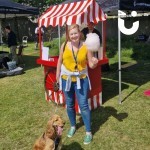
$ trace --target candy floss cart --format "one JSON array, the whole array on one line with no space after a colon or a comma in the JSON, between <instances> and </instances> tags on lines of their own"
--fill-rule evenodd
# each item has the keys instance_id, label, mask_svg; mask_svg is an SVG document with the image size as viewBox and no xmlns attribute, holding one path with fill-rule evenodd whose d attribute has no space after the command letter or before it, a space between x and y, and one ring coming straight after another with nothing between
<instances>
[{"instance_id":1,"label":"candy floss cart","mask_svg":"<svg viewBox=\"0 0 150 150\"><path fill-rule=\"evenodd\" d=\"M101 72L101 65L102 65L109 62L105 54L106 48L106 44L105 40L106 36L105 31L106 18L103 12L95 0L86 0L88 1L83 1L71 3L56 5L52 6L46 10L46 11L39 19L39 27L43 26L47 27L51 25L52 27L58 26L58 33L60 32L59 27L65 25L77 24L79 25L83 24L87 24L90 22L98 23L100 20L102 23L102 36L101 51L99 51L99 61L97 67L93 69L88 68L89 75L91 83L92 90L89 93L88 99L90 110L95 109L101 105L102 103L102 93ZM55 102L57 104L65 104L65 100L62 92L60 91L55 92L53 89L53 84L56 80L56 70L58 58L58 56L48 58L48 51L46 47L42 47L42 45L40 41L40 57L41 58L37 59L37 63L42 65L43 67L44 65L44 73L45 77L44 78L45 90L46 100ZM76 100L76 103L75 108L77 113L81 113ZM41 41L41 37L41 35L39 40Z\"/></svg>"}]
</instances>

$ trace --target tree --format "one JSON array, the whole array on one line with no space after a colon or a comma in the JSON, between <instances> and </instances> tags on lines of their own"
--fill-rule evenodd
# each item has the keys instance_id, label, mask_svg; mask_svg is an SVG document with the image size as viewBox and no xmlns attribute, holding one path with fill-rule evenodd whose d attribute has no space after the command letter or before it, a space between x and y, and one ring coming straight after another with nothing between
<instances>
[{"instance_id":1,"label":"tree","mask_svg":"<svg viewBox=\"0 0 150 150\"><path fill-rule=\"evenodd\" d=\"M39 9L41 15L50 5L55 5L65 1L66 0L12 0L15 2L28 5L31 6L40 8Z\"/></svg>"},{"instance_id":2,"label":"tree","mask_svg":"<svg viewBox=\"0 0 150 150\"><path fill-rule=\"evenodd\" d=\"M15 2L23 4L30 6L39 8L40 15L48 8L52 5L56 5L61 3L65 1L66 0L12 0ZM52 35L54 31L53 32L54 28L50 27L49 28L48 30L51 32L46 36L48 37L50 36L49 40L50 39L52 39ZM37 23L37 17L33 16L28 17L30 20L31 21L35 23Z\"/></svg>"}]
</instances>

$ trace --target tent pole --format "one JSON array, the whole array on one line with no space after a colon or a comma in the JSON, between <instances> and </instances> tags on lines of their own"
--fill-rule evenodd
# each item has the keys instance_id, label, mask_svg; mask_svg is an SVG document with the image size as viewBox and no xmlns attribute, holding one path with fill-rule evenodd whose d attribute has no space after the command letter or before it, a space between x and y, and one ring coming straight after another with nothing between
<instances>
[{"instance_id":1,"label":"tent pole","mask_svg":"<svg viewBox=\"0 0 150 150\"><path fill-rule=\"evenodd\" d=\"M39 40L38 38L39 42L40 54L40 58L42 61L42 51L43 53L42 48L43 48L42 41L42 36L41 38L42 34L41 31L41 27L39 27L39 38L38 36Z\"/></svg>"},{"instance_id":2,"label":"tent pole","mask_svg":"<svg viewBox=\"0 0 150 150\"><path fill-rule=\"evenodd\" d=\"M1 46L3 42L2 39L2 24L1 26L2 23L0 18L0 44Z\"/></svg>"},{"instance_id":3,"label":"tent pole","mask_svg":"<svg viewBox=\"0 0 150 150\"><path fill-rule=\"evenodd\" d=\"M58 31L59 43L59 51L60 49L60 26L58 24Z\"/></svg>"},{"instance_id":4,"label":"tent pole","mask_svg":"<svg viewBox=\"0 0 150 150\"><path fill-rule=\"evenodd\" d=\"M102 22L102 41L99 41L102 43L103 49L103 58L102 56L103 59L106 58L106 20Z\"/></svg>"},{"instance_id":5,"label":"tent pole","mask_svg":"<svg viewBox=\"0 0 150 150\"><path fill-rule=\"evenodd\" d=\"M119 70L118 68L119 74L119 101L118 101L120 105L122 103L121 92L121 35L119 27L119 24L118 26L118 66ZM119 11L118 13L118 24L119 22L119 17L120 19Z\"/></svg>"}]
</instances>

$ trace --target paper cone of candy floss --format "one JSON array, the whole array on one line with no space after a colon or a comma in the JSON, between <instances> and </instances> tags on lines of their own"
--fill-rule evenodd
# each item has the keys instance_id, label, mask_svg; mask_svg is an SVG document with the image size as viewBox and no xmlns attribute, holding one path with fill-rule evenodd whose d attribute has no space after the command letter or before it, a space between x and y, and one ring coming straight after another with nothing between
<instances>
[{"instance_id":1,"label":"paper cone of candy floss","mask_svg":"<svg viewBox=\"0 0 150 150\"><path fill-rule=\"evenodd\" d=\"M98 52L100 48L100 41L99 36L95 33L91 33L87 34L87 39L86 37L85 43L89 51L96 52Z\"/></svg>"}]
</instances>

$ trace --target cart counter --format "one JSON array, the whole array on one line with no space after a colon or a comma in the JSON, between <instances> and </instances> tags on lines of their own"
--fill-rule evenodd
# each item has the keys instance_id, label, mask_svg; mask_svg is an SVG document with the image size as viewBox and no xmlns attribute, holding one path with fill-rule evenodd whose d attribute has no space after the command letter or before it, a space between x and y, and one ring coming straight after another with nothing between
<instances>
[{"instance_id":1,"label":"cart counter","mask_svg":"<svg viewBox=\"0 0 150 150\"><path fill-rule=\"evenodd\" d=\"M53 56L55 57L51 57L49 61L38 59L37 60L37 64L44 66L44 73L45 77L44 78L45 88L45 92L46 100L49 101L55 102L57 104L65 104L65 100L62 92L61 91L55 92L51 89L53 89L53 82L57 81L56 80L56 70L57 66L58 56ZM93 69L90 69L88 66L88 71L91 84L92 89L89 92L88 99L89 107L92 111L92 109L96 109L98 107L102 104L102 90L101 73L101 66L104 64L108 63L108 58L103 58L105 59L99 60L97 67ZM77 102L76 100L75 108L77 113L80 113L80 110Z\"/></svg>"}]
</instances>

